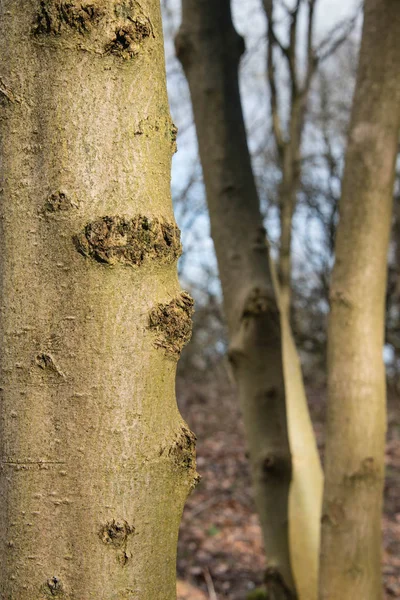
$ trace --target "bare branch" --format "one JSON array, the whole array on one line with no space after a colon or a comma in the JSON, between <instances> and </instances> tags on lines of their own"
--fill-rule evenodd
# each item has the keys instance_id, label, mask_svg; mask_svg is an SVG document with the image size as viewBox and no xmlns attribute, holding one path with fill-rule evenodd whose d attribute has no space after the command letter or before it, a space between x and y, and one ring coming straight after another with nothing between
<instances>
[{"instance_id":1,"label":"bare branch","mask_svg":"<svg viewBox=\"0 0 400 600\"><path fill-rule=\"evenodd\" d=\"M273 131L276 145L280 159L282 161L285 143L282 131L281 122L279 114L278 99L278 95L276 81L276 74L273 55L276 42L276 37L274 33L273 22L273 9L274 7L273 0L264 0L263 2L268 22L267 59L267 68L268 82L270 90L270 105Z\"/></svg>"},{"instance_id":2,"label":"bare branch","mask_svg":"<svg viewBox=\"0 0 400 600\"><path fill-rule=\"evenodd\" d=\"M315 71L316 62L315 59L315 54L313 46L314 20L315 8L317 0L309 0L308 5L308 11L307 34L307 68L305 80L303 89L306 94L310 87L312 78Z\"/></svg>"},{"instance_id":3,"label":"bare branch","mask_svg":"<svg viewBox=\"0 0 400 600\"><path fill-rule=\"evenodd\" d=\"M274 0L263 0L264 9L267 17L268 23L268 38L270 38L274 45L275 45L279 48L283 55L287 57L288 51L288 47L283 44L276 33L274 24L273 20L273 16Z\"/></svg>"},{"instance_id":4,"label":"bare branch","mask_svg":"<svg viewBox=\"0 0 400 600\"><path fill-rule=\"evenodd\" d=\"M349 38L362 11L363 4L362 2L358 5L353 17L344 19L338 23L330 30L326 36L314 51L316 64L319 64L336 52L343 43Z\"/></svg>"},{"instance_id":5,"label":"bare branch","mask_svg":"<svg viewBox=\"0 0 400 600\"><path fill-rule=\"evenodd\" d=\"M299 12L300 10L301 0L296 0L296 4L291 12L291 21L289 35L289 43L287 57L291 83L292 99L295 98L298 92L298 83L297 62L296 57L297 35L297 29Z\"/></svg>"}]
</instances>

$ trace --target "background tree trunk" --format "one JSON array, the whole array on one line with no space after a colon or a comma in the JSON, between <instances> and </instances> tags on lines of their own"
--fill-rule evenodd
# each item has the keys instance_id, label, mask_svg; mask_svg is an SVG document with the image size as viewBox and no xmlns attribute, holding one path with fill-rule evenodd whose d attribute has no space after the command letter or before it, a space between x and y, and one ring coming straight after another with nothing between
<instances>
[{"instance_id":1,"label":"background tree trunk","mask_svg":"<svg viewBox=\"0 0 400 600\"><path fill-rule=\"evenodd\" d=\"M385 410L385 375L382 357L384 328L384 309L387 256L391 219L394 172L400 121L400 6L398 0L366 0L363 36L343 182L339 224L336 242L336 259L331 286L331 310L328 339L329 399L326 448L326 479L322 525L322 546L320 598L324 600L362 598L374 600L382 597L381 580L381 517L384 474Z\"/></svg>"},{"instance_id":2,"label":"background tree trunk","mask_svg":"<svg viewBox=\"0 0 400 600\"><path fill-rule=\"evenodd\" d=\"M298 0L292 8L284 7L287 13L287 33L288 41L286 45L280 41L275 15L276 4L275 0L263 0L263 5L267 19L267 74L273 135L277 153L277 162L281 171L281 180L278 192L278 200L280 228L278 271L281 310L285 310L290 322L292 263L291 256L293 220L301 178L301 144L304 126L308 95L317 64L313 46L314 17L316 0L309 0L307 4L307 21L305 35L305 49L307 61L305 73L301 73L298 62L298 23L302 2ZM279 94L274 50L278 49L286 62L289 80L289 100L288 121L286 128L281 117L283 112Z\"/></svg>"},{"instance_id":3,"label":"background tree trunk","mask_svg":"<svg viewBox=\"0 0 400 600\"><path fill-rule=\"evenodd\" d=\"M319 506L322 487L322 478L303 388L293 383L292 390L299 389L299 395L287 398L289 416L295 414L303 420L297 424L298 438L296 448L301 448L300 438L308 440L304 447L312 448L304 463L299 457L293 477L294 482L301 471L308 479L308 489L313 490L312 511L299 516L307 502L290 500L296 512L291 514L291 540L302 547L302 559L307 556L308 571L304 571L304 564L291 565L288 523L288 501L292 470L288 436L285 402L289 385L285 386L284 374L294 371L294 364L284 366L282 358L295 353L294 345L289 349L288 337L282 340L281 318L273 283L261 214L248 150L238 87L237 68L243 49L243 41L232 26L229 0L214 3L210 0L183 0L183 23L176 42L178 56L184 67L190 87L211 221L211 228L218 261L230 340L229 353L236 379L247 434L256 505L260 516L269 568L266 575L267 588L272 597L278 600L297 597L292 570L294 566L296 583L303 599L311 600L316 597L316 577L318 550L318 524L316 538L313 524L309 527L308 519L319 521ZM304 486L291 487L299 492ZM312 453L314 462L307 461Z\"/></svg>"},{"instance_id":4,"label":"background tree trunk","mask_svg":"<svg viewBox=\"0 0 400 600\"><path fill-rule=\"evenodd\" d=\"M1 1L0 6L1 253L0 330L1 339L0 470L0 598L18 600L38 600L55 597L71 600L108 599L174 600L175 596L175 560L178 529L184 501L195 480L194 438L178 413L174 392L176 358L190 335L191 298L179 290L175 265L181 249L170 200L169 175L175 132L170 119L166 94L162 32L159 0L85 0L64 2L52 0Z\"/></svg>"}]
</instances>

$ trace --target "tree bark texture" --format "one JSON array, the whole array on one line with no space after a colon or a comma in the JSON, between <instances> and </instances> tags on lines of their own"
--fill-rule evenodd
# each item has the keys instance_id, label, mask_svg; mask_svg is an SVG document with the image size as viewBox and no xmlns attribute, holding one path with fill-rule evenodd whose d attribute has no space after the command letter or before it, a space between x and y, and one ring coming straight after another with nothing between
<instances>
[{"instance_id":1,"label":"tree bark texture","mask_svg":"<svg viewBox=\"0 0 400 600\"><path fill-rule=\"evenodd\" d=\"M400 120L400 5L398 0L366 0L360 60L350 128L340 207L340 220L336 241L336 258L331 285L331 311L328 336L329 403L327 421L326 460L326 478L322 524L322 543L320 593L321 600L364 598L370 600L382 598L381 575L381 518L384 475L385 407L385 374L382 356L384 337L384 323L387 258L391 219L395 160L397 155Z\"/></svg>"},{"instance_id":2,"label":"tree bark texture","mask_svg":"<svg viewBox=\"0 0 400 600\"><path fill-rule=\"evenodd\" d=\"M170 118L166 93L161 17L159 0L59 0L3 0L0 4L0 113L1 199L0 306L1 366L0 435L0 600L43 600L54 597L66 600L172 600L176 597L175 582L176 542L184 500L195 481L194 438L177 411L174 387L177 356L190 335L192 299L179 288L175 264L181 249L170 198L170 164L176 132Z\"/></svg>"},{"instance_id":3,"label":"tree bark texture","mask_svg":"<svg viewBox=\"0 0 400 600\"><path fill-rule=\"evenodd\" d=\"M183 65L190 87L211 222L211 229L218 261L230 341L229 354L235 375L246 428L256 505L260 516L269 568L266 574L266 584L272 598L279 600L297 597L290 556L288 522L289 489L292 477L292 463L288 436L282 341L281 316L274 289L272 272L269 265L268 249L247 144L239 92L237 69L244 47L242 39L233 28L229 0L183 0L183 24L176 40L177 54ZM302 545L308 550L308 530L304 526ZM311 474L320 469L317 455L317 465L307 465ZM306 579L296 571L296 585L300 588L299 579ZM310 600L316 596L315 595L301 596ZM293 401L305 402L305 397ZM307 423L309 418L304 404ZM319 521L318 510L314 518ZM318 547L313 554L318 556Z\"/></svg>"}]
</instances>

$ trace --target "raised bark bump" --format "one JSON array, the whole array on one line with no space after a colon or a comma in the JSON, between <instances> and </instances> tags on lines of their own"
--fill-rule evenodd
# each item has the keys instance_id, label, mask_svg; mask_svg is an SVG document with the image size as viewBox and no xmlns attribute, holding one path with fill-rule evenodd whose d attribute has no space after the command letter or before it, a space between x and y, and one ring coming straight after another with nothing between
<instances>
[{"instance_id":1,"label":"raised bark bump","mask_svg":"<svg viewBox=\"0 0 400 600\"><path fill-rule=\"evenodd\" d=\"M158 348L163 348L167 354L175 358L178 358L183 348L190 340L192 332L192 319L194 302L190 295L185 292L183 292L167 304L160 304L151 311L149 317L149 329L153 331L156 335L154 345Z\"/></svg>"},{"instance_id":2,"label":"raised bark bump","mask_svg":"<svg viewBox=\"0 0 400 600\"><path fill-rule=\"evenodd\" d=\"M177 432L171 444L164 446L160 449L160 456L165 456L172 461L173 469L185 473L188 479L191 491L199 484L201 478L196 469L196 445L197 437L189 428L185 422Z\"/></svg>"},{"instance_id":3,"label":"raised bark bump","mask_svg":"<svg viewBox=\"0 0 400 600\"><path fill-rule=\"evenodd\" d=\"M35 17L33 32L36 35L59 35L65 30L72 30L82 34L87 33L95 24L96 26L105 13L104 9L98 1L86 3L71 1L41 0L39 9Z\"/></svg>"},{"instance_id":4,"label":"raised bark bump","mask_svg":"<svg viewBox=\"0 0 400 600\"><path fill-rule=\"evenodd\" d=\"M64 191L60 190L56 190L50 194L46 200L45 204L44 209L46 213L53 213L64 212L69 210L78 208L78 204L72 200L68 194Z\"/></svg>"},{"instance_id":5,"label":"raised bark bump","mask_svg":"<svg viewBox=\"0 0 400 600\"><path fill-rule=\"evenodd\" d=\"M47 598L60 598L64 596L64 590L63 585L61 581L58 577L54 576L49 579L45 583L42 588L43 595Z\"/></svg>"},{"instance_id":6,"label":"raised bark bump","mask_svg":"<svg viewBox=\"0 0 400 600\"><path fill-rule=\"evenodd\" d=\"M124 0L120 2L105 2L105 0L41 0L39 9L35 16L32 31L33 35L37 37L49 36L54 37L77 35L81 38L88 38L95 45L91 47L87 46L85 50L93 49L100 54L112 54L124 59L129 59L138 55L147 39L155 36L152 24L149 18L143 11L139 3L134 0ZM79 42L78 49L82 47L83 43ZM92 35L93 30L96 35Z\"/></svg>"},{"instance_id":7,"label":"raised bark bump","mask_svg":"<svg viewBox=\"0 0 400 600\"><path fill-rule=\"evenodd\" d=\"M100 263L111 265L119 264L136 267L141 266L146 259L156 260L164 264L169 264L178 259L182 251L180 240L180 231L174 223L139 215L131 219L117 216L105 216L88 223L81 232L72 237L74 244L79 253Z\"/></svg>"}]
</instances>

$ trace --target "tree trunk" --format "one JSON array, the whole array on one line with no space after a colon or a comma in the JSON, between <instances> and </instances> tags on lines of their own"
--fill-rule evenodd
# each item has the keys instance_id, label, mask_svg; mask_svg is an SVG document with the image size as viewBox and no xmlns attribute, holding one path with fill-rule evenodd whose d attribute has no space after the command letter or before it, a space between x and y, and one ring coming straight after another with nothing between
<instances>
[{"instance_id":1,"label":"tree trunk","mask_svg":"<svg viewBox=\"0 0 400 600\"><path fill-rule=\"evenodd\" d=\"M279 188L279 194L278 201L280 220L280 232L279 245L278 268L281 308L285 311L290 321L291 297L292 262L291 258L292 252L292 240L293 218L296 205L297 194L299 186L299 180L283 165L282 168L282 182Z\"/></svg>"},{"instance_id":2,"label":"tree trunk","mask_svg":"<svg viewBox=\"0 0 400 600\"><path fill-rule=\"evenodd\" d=\"M336 261L331 282L331 310L328 337L329 398L326 449L326 481L322 525L322 545L320 598L324 600L363 598L370 600L382 598L381 575L381 517L384 474L385 410L385 373L382 359L387 256L391 219L394 173L400 121L400 5L398 0L366 0L362 43L343 182L339 224L336 242Z\"/></svg>"},{"instance_id":3,"label":"tree trunk","mask_svg":"<svg viewBox=\"0 0 400 600\"><path fill-rule=\"evenodd\" d=\"M68 0L3 0L0 4L1 253L0 330L1 334L0 475L0 599L5 600L44 600L54 596L65 600L110 599L173 600L175 596L175 563L177 534L184 501L195 479L194 438L177 411L174 390L176 358L190 335L192 300L179 289L175 265L181 249L170 200L169 175L175 132L171 122L166 94L161 18L158 0Z\"/></svg>"},{"instance_id":4,"label":"tree trunk","mask_svg":"<svg viewBox=\"0 0 400 600\"><path fill-rule=\"evenodd\" d=\"M284 337L282 349L280 314L276 299L259 203L249 156L238 87L237 68L243 49L243 41L233 28L229 0L183 0L183 24L177 38L177 54L183 65L190 86L211 222L211 228L220 271L230 342L229 353L236 379L247 435L256 505L260 516L268 562L266 582L270 597L277 600L297 598L289 550L288 501L292 472L285 404L286 395L282 354L290 352ZM319 543L314 538L310 544L308 527L303 519L291 522L291 538L296 537L292 530L301 531L304 554L310 557L309 548L314 552L308 578L313 580ZM319 459L315 453L316 464L307 464L311 490L320 475ZM289 414L295 412L289 403L302 403L307 432L310 424L304 396L287 401ZM306 577L295 568L296 583L299 590ZM308 600L315 598L316 583L314 578L314 594L301 596ZM319 521L319 507L310 518ZM321 479L316 494L318 504ZM304 462L298 463L304 474ZM295 469L293 476L295 480L299 472ZM315 447L311 434L311 447ZM303 432L301 422L298 429Z\"/></svg>"}]
</instances>

